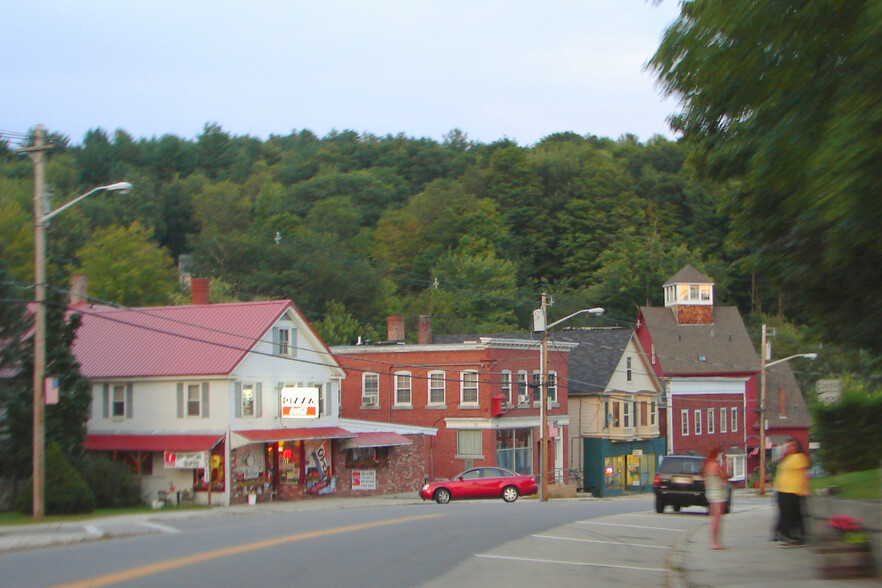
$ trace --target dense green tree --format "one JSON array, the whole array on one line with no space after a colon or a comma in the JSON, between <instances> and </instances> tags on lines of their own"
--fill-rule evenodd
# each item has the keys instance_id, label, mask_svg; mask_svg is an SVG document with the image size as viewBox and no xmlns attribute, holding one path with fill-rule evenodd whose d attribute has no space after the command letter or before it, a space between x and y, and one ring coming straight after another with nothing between
<instances>
[{"instance_id":1,"label":"dense green tree","mask_svg":"<svg viewBox=\"0 0 882 588\"><path fill-rule=\"evenodd\" d=\"M882 262L882 242L876 237L882 214L877 202L882 179L882 144L879 140L882 117L879 80L882 76L882 63L876 58L882 48L882 3L866 0L783 0L779 2L696 0L682 3L681 15L669 28L650 63L667 92L682 98L685 110L673 118L673 125L691 143L697 171L716 180L739 179L738 189L728 207L747 244L758 252L756 269L777 278L777 287L795 293L797 301L834 340L881 349L882 298L872 295L882 287L882 278L876 269Z\"/></svg>"},{"instance_id":2,"label":"dense green tree","mask_svg":"<svg viewBox=\"0 0 882 588\"><path fill-rule=\"evenodd\" d=\"M155 245L151 240L151 232L136 221L127 227L113 226L96 231L91 240L76 253L80 263L75 272L87 275L89 279L89 294L96 298L125 306L150 306L167 304L177 286L177 273L168 251Z\"/></svg>"}]
</instances>

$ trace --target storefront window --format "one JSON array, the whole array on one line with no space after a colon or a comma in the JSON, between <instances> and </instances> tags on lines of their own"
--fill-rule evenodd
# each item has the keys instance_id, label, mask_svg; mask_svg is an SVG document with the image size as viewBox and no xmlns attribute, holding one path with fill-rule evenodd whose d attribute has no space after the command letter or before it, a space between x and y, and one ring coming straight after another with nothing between
<instances>
[{"instance_id":1,"label":"storefront window","mask_svg":"<svg viewBox=\"0 0 882 588\"><path fill-rule=\"evenodd\" d=\"M520 474L533 474L533 456L531 438L531 429L527 428L520 429L497 429L497 465Z\"/></svg>"},{"instance_id":2,"label":"storefront window","mask_svg":"<svg viewBox=\"0 0 882 588\"><path fill-rule=\"evenodd\" d=\"M604 465L605 469L604 474L604 485L606 490L624 490L625 478L625 456L613 456L605 458Z\"/></svg>"}]
</instances>

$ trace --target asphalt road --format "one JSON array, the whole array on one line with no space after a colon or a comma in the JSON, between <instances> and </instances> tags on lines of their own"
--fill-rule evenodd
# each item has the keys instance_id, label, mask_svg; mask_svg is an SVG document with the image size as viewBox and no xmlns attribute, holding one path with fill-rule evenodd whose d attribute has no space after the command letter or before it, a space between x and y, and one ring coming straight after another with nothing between
<instances>
[{"instance_id":1,"label":"asphalt road","mask_svg":"<svg viewBox=\"0 0 882 588\"><path fill-rule=\"evenodd\" d=\"M335 510L249 512L239 515L170 520L129 529L115 529L110 539L0 555L0 586L9 588L55 586L348 586L430 586L538 586L551 583L556 587L593 585L663 586L666 553L680 535L705 521L704 509L664 515L653 513L650 495L617 499L593 499L540 502L522 499L510 505L499 501L469 501L440 505L429 503Z\"/></svg>"}]
</instances>

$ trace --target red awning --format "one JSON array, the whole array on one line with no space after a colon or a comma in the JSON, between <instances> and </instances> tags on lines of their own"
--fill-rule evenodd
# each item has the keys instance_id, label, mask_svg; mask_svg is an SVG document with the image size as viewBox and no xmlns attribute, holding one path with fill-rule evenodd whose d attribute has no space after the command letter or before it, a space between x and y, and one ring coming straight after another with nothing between
<instances>
[{"instance_id":1,"label":"red awning","mask_svg":"<svg viewBox=\"0 0 882 588\"><path fill-rule=\"evenodd\" d=\"M239 435L252 442L265 442L288 441L315 439L346 439L355 437L354 433L338 427L316 427L314 428L302 428L280 429L258 430L234 431L233 433Z\"/></svg>"},{"instance_id":2,"label":"red awning","mask_svg":"<svg viewBox=\"0 0 882 588\"><path fill-rule=\"evenodd\" d=\"M85 449L96 451L167 451L186 452L209 451L218 443L223 440L224 436L219 434L199 435L142 435L88 434L84 444Z\"/></svg>"},{"instance_id":3,"label":"red awning","mask_svg":"<svg viewBox=\"0 0 882 588\"><path fill-rule=\"evenodd\" d=\"M354 448L368 448L393 446L412 445L412 441L408 438L395 432L370 432L366 433L358 433L355 438L349 439L343 442L342 446L347 449Z\"/></svg>"}]
</instances>

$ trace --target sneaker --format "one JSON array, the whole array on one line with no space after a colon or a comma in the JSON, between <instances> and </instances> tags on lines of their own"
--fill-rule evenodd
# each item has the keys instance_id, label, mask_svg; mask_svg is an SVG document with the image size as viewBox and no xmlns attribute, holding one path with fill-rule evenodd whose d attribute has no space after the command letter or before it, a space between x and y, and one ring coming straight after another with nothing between
<instances>
[{"instance_id":1,"label":"sneaker","mask_svg":"<svg viewBox=\"0 0 882 588\"><path fill-rule=\"evenodd\" d=\"M794 544L790 541L783 541L778 544L779 547L786 548L790 548L794 546Z\"/></svg>"}]
</instances>

